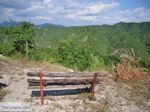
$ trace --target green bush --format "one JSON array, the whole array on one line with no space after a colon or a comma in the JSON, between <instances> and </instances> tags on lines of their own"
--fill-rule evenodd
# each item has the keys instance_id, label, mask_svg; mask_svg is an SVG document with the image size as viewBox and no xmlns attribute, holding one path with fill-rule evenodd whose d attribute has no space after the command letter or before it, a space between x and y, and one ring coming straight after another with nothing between
<instances>
[{"instance_id":1,"label":"green bush","mask_svg":"<svg viewBox=\"0 0 150 112\"><path fill-rule=\"evenodd\" d=\"M0 88L0 102L6 94L6 91L5 90Z\"/></svg>"},{"instance_id":2,"label":"green bush","mask_svg":"<svg viewBox=\"0 0 150 112\"><path fill-rule=\"evenodd\" d=\"M120 57L117 55L112 55L110 56L109 56L113 63L116 64L120 62Z\"/></svg>"},{"instance_id":3,"label":"green bush","mask_svg":"<svg viewBox=\"0 0 150 112\"><path fill-rule=\"evenodd\" d=\"M84 70L90 68L91 64L92 60L93 61L89 51L87 48L82 45L79 45L77 41L75 40L69 40L65 42L61 42L59 46L58 45L57 54L57 60L58 62L63 64L67 66L68 67L79 70Z\"/></svg>"},{"instance_id":4,"label":"green bush","mask_svg":"<svg viewBox=\"0 0 150 112\"><path fill-rule=\"evenodd\" d=\"M93 59L94 60L92 64L91 62L91 70L97 70L102 69L106 69L106 65L104 61L104 58L100 56L97 56L93 57Z\"/></svg>"},{"instance_id":5,"label":"green bush","mask_svg":"<svg viewBox=\"0 0 150 112\"><path fill-rule=\"evenodd\" d=\"M6 56L10 56L14 53L14 49L12 45L6 45L4 46L0 44L0 53Z\"/></svg>"},{"instance_id":6,"label":"green bush","mask_svg":"<svg viewBox=\"0 0 150 112\"><path fill-rule=\"evenodd\" d=\"M49 61L51 56L50 52L49 54L47 50L47 53L46 50L42 49L32 49L34 50L30 50L29 57L30 60L35 61Z\"/></svg>"},{"instance_id":7,"label":"green bush","mask_svg":"<svg viewBox=\"0 0 150 112\"><path fill-rule=\"evenodd\" d=\"M13 40L13 45L15 52L18 52L22 54L22 55L27 57L27 59L29 54L30 56L31 50L35 48L35 43L34 39L33 39L35 35L33 27L33 24L29 22L21 22L21 25L17 27L16 31L13 33L13 35L15 38L14 42Z\"/></svg>"}]
</instances>

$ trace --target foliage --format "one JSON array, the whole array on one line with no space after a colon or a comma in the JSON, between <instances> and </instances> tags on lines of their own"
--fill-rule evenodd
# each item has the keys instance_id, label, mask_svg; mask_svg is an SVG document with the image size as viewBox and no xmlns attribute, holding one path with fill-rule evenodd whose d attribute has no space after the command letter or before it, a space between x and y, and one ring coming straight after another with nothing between
<instances>
[{"instance_id":1,"label":"foliage","mask_svg":"<svg viewBox=\"0 0 150 112\"><path fill-rule=\"evenodd\" d=\"M6 90L5 90L1 88L0 89L0 102L6 94Z\"/></svg>"},{"instance_id":2,"label":"foliage","mask_svg":"<svg viewBox=\"0 0 150 112\"><path fill-rule=\"evenodd\" d=\"M97 70L102 69L106 69L106 65L103 57L101 56L93 56L93 62L91 64L91 70Z\"/></svg>"},{"instance_id":3,"label":"foliage","mask_svg":"<svg viewBox=\"0 0 150 112\"><path fill-rule=\"evenodd\" d=\"M59 46L58 47L58 62L59 62L66 65L67 66L71 68L73 68L79 70L84 70L88 68L90 68L90 64L92 61L92 59L90 53L86 47L78 45L77 41L73 40L69 40L65 42L61 42Z\"/></svg>"},{"instance_id":4,"label":"foliage","mask_svg":"<svg viewBox=\"0 0 150 112\"><path fill-rule=\"evenodd\" d=\"M137 61L123 58L119 61L121 62L117 64L115 68L115 70L117 74L117 78L120 79L130 81L136 80L141 78L145 78L146 76L146 72L142 71L144 70L142 69Z\"/></svg>"},{"instance_id":5,"label":"foliage","mask_svg":"<svg viewBox=\"0 0 150 112\"><path fill-rule=\"evenodd\" d=\"M6 56L11 56L13 54L13 50L14 50L12 46L13 45L1 45L0 43L0 53Z\"/></svg>"},{"instance_id":6,"label":"foliage","mask_svg":"<svg viewBox=\"0 0 150 112\"><path fill-rule=\"evenodd\" d=\"M21 24L15 33L16 33L16 39L13 44L14 50L17 52L19 52L25 56L25 54L27 58L30 51L29 50L34 48L35 44L33 38L35 35L33 29L33 24L26 22L22 22Z\"/></svg>"},{"instance_id":7,"label":"foliage","mask_svg":"<svg viewBox=\"0 0 150 112\"><path fill-rule=\"evenodd\" d=\"M14 55L18 53L27 58L31 60L55 62L60 63L68 67L73 68L79 70L93 70L106 69L107 67L111 67L112 63L117 64L120 60L121 56L125 51L129 51L130 53L134 55L135 59L139 60L140 65L145 68L150 68L150 50L149 52L150 46L150 22L136 23L120 23L113 25L101 25L69 27L65 27L61 28L49 25L42 27L37 27L32 24L28 22L22 22L19 26L9 27L0 27L0 51L3 55L10 56Z\"/></svg>"},{"instance_id":8,"label":"foliage","mask_svg":"<svg viewBox=\"0 0 150 112\"><path fill-rule=\"evenodd\" d=\"M42 49L38 48L40 49L35 49L31 50L31 54L30 52L29 57L30 60L39 61L46 61L55 62L53 58L54 57L52 53L54 51L50 49Z\"/></svg>"}]
</instances>

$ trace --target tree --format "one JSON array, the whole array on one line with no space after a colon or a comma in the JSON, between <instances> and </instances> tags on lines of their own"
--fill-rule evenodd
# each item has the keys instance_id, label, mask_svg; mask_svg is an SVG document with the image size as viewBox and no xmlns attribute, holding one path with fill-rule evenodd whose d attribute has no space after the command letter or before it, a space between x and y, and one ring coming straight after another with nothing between
<instances>
[{"instance_id":1,"label":"tree","mask_svg":"<svg viewBox=\"0 0 150 112\"><path fill-rule=\"evenodd\" d=\"M60 43L60 45L58 47L58 52L57 56L58 62L63 64L67 66L68 67L73 68L79 70L84 70L90 68L92 60L92 58L88 49L82 45L79 45L77 41L78 40L68 40L68 41Z\"/></svg>"},{"instance_id":2,"label":"tree","mask_svg":"<svg viewBox=\"0 0 150 112\"><path fill-rule=\"evenodd\" d=\"M15 51L19 52L23 55L25 55L28 59L29 52L30 52L29 50L34 48L35 44L34 40L33 39L33 38L35 35L33 28L33 24L32 24L29 22L22 22L20 26L18 28L16 32L16 36L17 36L16 40L14 42L14 47Z\"/></svg>"},{"instance_id":3,"label":"tree","mask_svg":"<svg viewBox=\"0 0 150 112\"><path fill-rule=\"evenodd\" d=\"M150 38L147 44L146 44L148 48L149 52L150 55Z\"/></svg>"}]
</instances>

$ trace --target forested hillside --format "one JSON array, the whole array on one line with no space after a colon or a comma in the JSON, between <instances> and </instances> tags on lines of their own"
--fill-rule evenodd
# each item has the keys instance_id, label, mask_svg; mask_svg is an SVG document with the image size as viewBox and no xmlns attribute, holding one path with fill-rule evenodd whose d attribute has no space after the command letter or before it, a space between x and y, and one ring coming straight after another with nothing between
<instances>
[{"instance_id":1,"label":"forested hillside","mask_svg":"<svg viewBox=\"0 0 150 112\"><path fill-rule=\"evenodd\" d=\"M141 65L145 68L150 68L150 22L136 23L120 23L113 25L100 25L86 26L70 27L58 26L47 24L39 27L27 22L22 22L20 26L12 26L14 27L9 26L0 28L0 52L4 55L14 57L18 57L18 55L22 57L28 58L30 60L47 61L55 63L59 63L71 68L78 70L91 70L106 69L112 66L112 62L114 64L118 63L121 57L127 55L132 57L139 61Z\"/></svg>"}]
</instances>

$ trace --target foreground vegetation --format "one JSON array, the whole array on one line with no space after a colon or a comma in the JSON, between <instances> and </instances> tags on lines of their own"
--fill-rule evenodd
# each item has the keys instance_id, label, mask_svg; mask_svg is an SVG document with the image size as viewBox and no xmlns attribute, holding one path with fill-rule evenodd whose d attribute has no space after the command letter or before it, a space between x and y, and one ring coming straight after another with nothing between
<instances>
[{"instance_id":1,"label":"foreground vegetation","mask_svg":"<svg viewBox=\"0 0 150 112\"><path fill-rule=\"evenodd\" d=\"M0 89L0 102L6 94L6 90L5 90L1 88Z\"/></svg>"},{"instance_id":2,"label":"foreground vegetation","mask_svg":"<svg viewBox=\"0 0 150 112\"><path fill-rule=\"evenodd\" d=\"M150 50L149 52L150 46L150 22L138 23L120 23L113 25L105 25L73 27L60 27L52 25L47 25L42 27L36 26L28 22L22 22L19 26L7 27L0 27L0 53L6 56L15 57L24 57L30 60L37 61L48 61L52 63L59 63L76 70L95 70L106 69L111 68L112 64L116 64L120 61L121 57L130 56L134 57L135 59L139 61L141 66L147 70L150 70Z\"/></svg>"}]
</instances>

